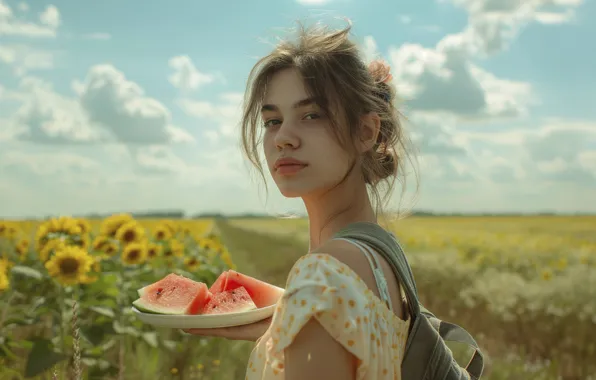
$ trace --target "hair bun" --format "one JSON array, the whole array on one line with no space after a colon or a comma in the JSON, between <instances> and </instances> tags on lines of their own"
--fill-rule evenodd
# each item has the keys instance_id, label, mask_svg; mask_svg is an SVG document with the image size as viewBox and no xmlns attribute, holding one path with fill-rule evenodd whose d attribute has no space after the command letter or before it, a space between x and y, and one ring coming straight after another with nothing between
<instances>
[{"instance_id":1,"label":"hair bun","mask_svg":"<svg viewBox=\"0 0 596 380\"><path fill-rule=\"evenodd\" d=\"M379 160L382 168L382 172L380 176L381 179L386 178L394 174L396 170L396 161L392 151L391 150L387 150L383 152Z\"/></svg>"}]
</instances>

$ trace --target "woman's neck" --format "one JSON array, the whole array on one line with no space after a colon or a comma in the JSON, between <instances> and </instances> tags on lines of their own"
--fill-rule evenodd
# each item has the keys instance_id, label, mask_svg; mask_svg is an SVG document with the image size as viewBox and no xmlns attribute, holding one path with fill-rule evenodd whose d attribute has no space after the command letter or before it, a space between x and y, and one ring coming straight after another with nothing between
<instances>
[{"instance_id":1,"label":"woman's neck","mask_svg":"<svg viewBox=\"0 0 596 380\"><path fill-rule=\"evenodd\" d=\"M348 224L356 222L369 222L376 223L377 220L366 189L366 185L361 181L348 177L345 182L328 192L321 195L303 198L304 203L308 214L309 222L309 253L320 246Z\"/></svg>"}]
</instances>

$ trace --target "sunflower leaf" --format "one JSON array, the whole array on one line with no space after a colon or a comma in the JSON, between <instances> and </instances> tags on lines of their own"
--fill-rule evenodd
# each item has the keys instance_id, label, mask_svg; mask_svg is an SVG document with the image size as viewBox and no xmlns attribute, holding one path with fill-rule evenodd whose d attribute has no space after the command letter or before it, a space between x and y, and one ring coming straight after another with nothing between
<instances>
[{"instance_id":1,"label":"sunflower leaf","mask_svg":"<svg viewBox=\"0 0 596 380\"><path fill-rule=\"evenodd\" d=\"M28 378L34 377L53 367L57 363L67 358L65 355L55 352L52 347L51 341L44 339L36 339L27 360L25 371L25 377Z\"/></svg>"},{"instance_id":2,"label":"sunflower leaf","mask_svg":"<svg viewBox=\"0 0 596 380\"><path fill-rule=\"evenodd\" d=\"M156 332L147 332L142 334L142 337L151 347L156 348L158 347L158 337Z\"/></svg>"},{"instance_id":3,"label":"sunflower leaf","mask_svg":"<svg viewBox=\"0 0 596 380\"><path fill-rule=\"evenodd\" d=\"M113 310L109 308L105 307L97 306L92 306L88 308L98 313L108 317L113 318L115 317L115 314Z\"/></svg>"},{"instance_id":4,"label":"sunflower leaf","mask_svg":"<svg viewBox=\"0 0 596 380\"><path fill-rule=\"evenodd\" d=\"M18 274L39 280L43 279L43 275L38 271L32 268L17 265L12 268L12 272Z\"/></svg>"}]
</instances>

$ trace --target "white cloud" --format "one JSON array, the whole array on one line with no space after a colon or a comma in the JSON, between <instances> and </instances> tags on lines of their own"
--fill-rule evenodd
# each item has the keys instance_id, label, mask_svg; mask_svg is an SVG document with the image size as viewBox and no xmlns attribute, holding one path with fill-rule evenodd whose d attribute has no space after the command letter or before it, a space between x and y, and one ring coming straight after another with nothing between
<instances>
[{"instance_id":1,"label":"white cloud","mask_svg":"<svg viewBox=\"0 0 596 380\"><path fill-rule=\"evenodd\" d=\"M0 61L12 67L16 76L22 76L31 71L38 70L45 70L53 68L54 64L54 56L52 52L38 49L35 49L25 45L4 45L0 47Z\"/></svg>"},{"instance_id":2,"label":"white cloud","mask_svg":"<svg viewBox=\"0 0 596 380\"><path fill-rule=\"evenodd\" d=\"M0 36L5 35L14 36L37 37L51 38L56 36L56 32L61 22L59 10L53 5L48 5L44 11L39 15L40 19L40 23L26 20L19 16L15 15L10 6L2 0L0 0Z\"/></svg>"},{"instance_id":3,"label":"white cloud","mask_svg":"<svg viewBox=\"0 0 596 380\"><path fill-rule=\"evenodd\" d=\"M454 4L463 8L469 13L469 24L465 32L470 41L479 52L485 54L493 54L507 49L510 43L527 24L535 21L546 24L558 24L571 21L577 8L583 4L584 0L533 0L529 1L513 0L449 0Z\"/></svg>"},{"instance_id":4,"label":"white cloud","mask_svg":"<svg viewBox=\"0 0 596 380\"><path fill-rule=\"evenodd\" d=\"M517 116L525 113L528 105L533 100L530 84L500 79L471 62L466 37L461 34L447 35L433 48L427 48L417 44L405 44L398 48L390 46L389 55L395 84L400 98L405 99L408 106L415 110L429 112L448 113L467 118L488 118Z\"/></svg>"},{"instance_id":5,"label":"white cloud","mask_svg":"<svg viewBox=\"0 0 596 380\"><path fill-rule=\"evenodd\" d=\"M226 138L231 138L236 136L237 127L241 117L241 109L243 94L239 93L225 93L220 95L220 101L216 102L200 101L193 100L189 98L182 98L177 100L176 103L187 115L201 119L203 119L216 123L210 128L206 128L204 132L212 141L217 140L219 136Z\"/></svg>"},{"instance_id":6,"label":"white cloud","mask_svg":"<svg viewBox=\"0 0 596 380\"><path fill-rule=\"evenodd\" d=\"M596 149L596 124L585 122L574 122L566 120L555 120L530 128L519 128L513 131L462 133L462 138L470 146L474 147L483 146L488 147L470 157L470 160L480 164L479 170L488 173L490 179L498 182L515 181L524 181L525 184L537 186L542 182L550 182L587 185L592 187L596 186L596 167L594 160Z\"/></svg>"},{"instance_id":7,"label":"white cloud","mask_svg":"<svg viewBox=\"0 0 596 380\"><path fill-rule=\"evenodd\" d=\"M53 29L57 29L61 23L61 17L59 12L57 8L53 5L49 5L40 15L39 19L42 24L47 26Z\"/></svg>"},{"instance_id":8,"label":"white cloud","mask_svg":"<svg viewBox=\"0 0 596 380\"><path fill-rule=\"evenodd\" d=\"M21 82L19 96L23 102L12 121L11 128L12 134L19 139L36 141L42 143L111 143L118 142L126 144L154 145L194 141L193 137L187 132L173 125L169 109L155 99L147 96L139 85L129 80L119 71L111 65L97 65L90 68L84 82L75 82L78 98L69 98L55 92L49 83L26 76Z\"/></svg>"},{"instance_id":9,"label":"white cloud","mask_svg":"<svg viewBox=\"0 0 596 380\"><path fill-rule=\"evenodd\" d=\"M296 0L298 4L310 6L324 5L328 4L332 2L332 0Z\"/></svg>"},{"instance_id":10,"label":"white cloud","mask_svg":"<svg viewBox=\"0 0 596 380\"><path fill-rule=\"evenodd\" d=\"M110 33L101 32L97 32L95 33L91 33L82 35L82 38L86 39L95 40L110 40L112 37Z\"/></svg>"},{"instance_id":11,"label":"white cloud","mask_svg":"<svg viewBox=\"0 0 596 380\"><path fill-rule=\"evenodd\" d=\"M75 154L62 152L42 153L35 153L12 150L1 154L0 166L4 169L12 168L18 171L24 169L37 176L45 176L66 175L70 176L87 172L90 173L96 170L100 167L99 163L87 157Z\"/></svg>"},{"instance_id":12,"label":"white cloud","mask_svg":"<svg viewBox=\"0 0 596 380\"><path fill-rule=\"evenodd\" d=\"M189 56L177 56L169 59L169 65L174 71L169 77L170 83L177 88L186 91L195 90L201 86L207 84L212 83L215 79L213 75L210 75L199 72L192 61Z\"/></svg>"}]
</instances>

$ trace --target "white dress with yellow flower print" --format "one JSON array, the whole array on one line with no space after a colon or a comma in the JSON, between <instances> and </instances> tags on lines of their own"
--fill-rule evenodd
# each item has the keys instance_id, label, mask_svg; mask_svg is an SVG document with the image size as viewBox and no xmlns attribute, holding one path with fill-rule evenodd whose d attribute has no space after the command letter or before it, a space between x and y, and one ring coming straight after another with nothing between
<instances>
[{"instance_id":1,"label":"white dress with yellow flower print","mask_svg":"<svg viewBox=\"0 0 596 380\"><path fill-rule=\"evenodd\" d=\"M250 357L245 380L282 380L284 376L284 349L290 345L296 335L311 318L315 318L341 345L358 359L357 379L362 380L384 379L401 380L401 365L411 318L404 320L394 314L387 292L379 288L382 298L388 302L389 306L372 292L360 277L346 265L328 254L307 254L298 260L293 267L288 278L285 292L278 302L270 327L257 343ZM372 265L371 254L356 244L367 256ZM383 275L375 272L375 276Z\"/></svg>"}]
</instances>

